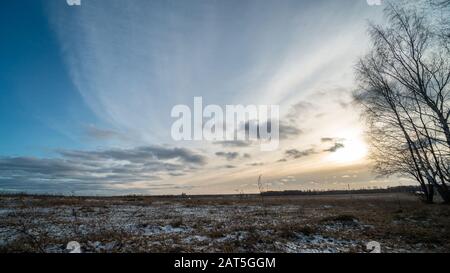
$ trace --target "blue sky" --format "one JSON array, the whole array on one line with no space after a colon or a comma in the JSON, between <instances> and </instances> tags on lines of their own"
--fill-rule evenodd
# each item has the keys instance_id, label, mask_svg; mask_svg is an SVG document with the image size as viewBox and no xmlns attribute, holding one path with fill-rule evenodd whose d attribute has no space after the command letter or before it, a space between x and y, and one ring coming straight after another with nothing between
<instances>
[{"instance_id":1,"label":"blue sky","mask_svg":"<svg viewBox=\"0 0 450 273\"><path fill-rule=\"evenodd\" d=\"M84 146L83 142L76 138L77 129L68 125L72 124L95 122L96 119L73 86L68 75L55 34L50 25L45 10L44 1L9 1L2 5L0 12L0 36L3 40L0 44L0 129L2 133L2 140L0 144L0 153L4 155L48 155L52 149L59 147L75 148Z\"/></svg>"},{"instance_id":2,"label":"blue sky","mask_svg":"<svg viewBox=\"0 0 450 273\"><path fill-rule=\"evenodd\" d=\"M358 57L368 49L367 20L378 22L382 17L382 6L369 6L365 0L279 1L118 1L82 0L81 6L68 6L64 0L44 1L17 0L4 2L0 11L0 191L15 191L95 194L200 192L205 193L233 192L240 188L245 191L254 191L254 180L262 173L268 182L278 189L309 188L339 188L351 181L355 186L386 185L387 181L376 181L369 173L365 152L366 148L358 113L351 104L350 94L354 88L352 67ZM255 147L199 142L174 142L170 136L171 118L170 111L175 104L192 105L194 96L202 96L205 104L279 104L286 133L279 151L263 154Z\"/></svg>"}]
</instances>

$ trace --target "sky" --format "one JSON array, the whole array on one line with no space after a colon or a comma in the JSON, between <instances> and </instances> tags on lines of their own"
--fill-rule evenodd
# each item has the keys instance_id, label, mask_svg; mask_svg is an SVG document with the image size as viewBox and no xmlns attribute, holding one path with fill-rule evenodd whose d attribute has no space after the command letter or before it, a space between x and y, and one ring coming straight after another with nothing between
<instances>
[{"instance_id":1,"label":"sky","mask_svg":"<svg viewBox=\"0 0 450 273\"><path fill-rule=\"evenodd\" d=\"M316 1L288 0L205 1L81 0L80 6L69 6L65 0L19 0L2 3L0 17L0 192L54 193L83 195L217 193L256 192L259 174L268 190L361 188L395 186L409 181L398 179L376 178L370 171L369 151L359 110L352 102L351 94L355 89L353 65L369 48L367 23L381 21L383 5L369 5L366 0L320 0ZM194 97L202 96L204 104L280 105L280 145L276 151L261 151L256 143L245 141L175 141L171 136L171 109L178 104L193 105Z\"/></svg>"}]
</instances>

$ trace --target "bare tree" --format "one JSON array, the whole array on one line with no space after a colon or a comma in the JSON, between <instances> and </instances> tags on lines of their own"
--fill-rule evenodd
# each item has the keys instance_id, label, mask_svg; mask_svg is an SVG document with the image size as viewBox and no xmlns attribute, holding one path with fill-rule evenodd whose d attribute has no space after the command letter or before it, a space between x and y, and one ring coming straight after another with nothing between
<instances>
[{"instance_id":1,"label":"bare tree","mask_svg":"<svg viewBox=\"0 0 450 273\"><path fill-rule=\"evenodd\" d=\"M262 177L262 175L259 175L257 182L257 184L259 192L261 202L262 208L263 206L264 215L267 215L266 202L265 204L264 195L264 185L261 179Z\"/></svg>"},{"instance_id":2,"label":"bare tree","mask_svg":"<svg viewBox=\"0 0 450 273\"><path fill-rule=\"evenodd\" d=\"M359 61L356 69L357 79L361 88L355 95L356 100L361 103L368 126L368 133L371 138L372 156L375 162L375 171L381 175L401 174L412 177L419 182L428 202L432 202L434 189L438 191L444 201L450 204L450 193L448 188L450 181L450 129L449 125L450 107L450 51L446 39L442 38L440 28L432 27L425 15L414 8L389 4L384 11L388 21L386 26L370 25L369 30L373 47L369 53Z\"/></svg>"}]
</instances>

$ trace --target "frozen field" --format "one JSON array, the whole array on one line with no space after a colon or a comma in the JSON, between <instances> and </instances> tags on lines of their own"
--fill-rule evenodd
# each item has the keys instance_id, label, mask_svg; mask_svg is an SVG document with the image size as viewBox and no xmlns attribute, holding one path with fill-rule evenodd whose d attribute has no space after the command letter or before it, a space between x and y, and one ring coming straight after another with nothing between
<instances>
[{"instance_id":1,"label":"frozen field","mask_svg":"<svg viewBox=\"0 0 450 273\"><path fill-rule=\"evenodd\" d=\"M142 197L138 196L116 197L63 197L41 196L0 196L0 252L68 252L66 248L69 241L78 241L83 252L299 252L307 253L322 252L367 252L366 245L370 240L380 242L382 252L450 252L450 207L443 205L426 205L419 202L415 196L404 194L374 194L370 195L302 196L266 197L262 199L258 196L180 197Z\"/></svg>"}]
</instances>

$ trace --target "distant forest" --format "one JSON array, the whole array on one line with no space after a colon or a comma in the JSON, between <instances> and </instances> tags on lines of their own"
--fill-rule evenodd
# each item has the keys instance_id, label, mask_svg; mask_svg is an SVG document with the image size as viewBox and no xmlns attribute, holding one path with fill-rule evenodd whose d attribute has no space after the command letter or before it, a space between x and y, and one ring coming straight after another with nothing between
<instances>
[{"instance_id":1,"label":"distant forest","mask_svg":"<svg viewBox=\"0 0 450 273\"><path fill-rule=\"evenodd\" d=\"M265 196L270 196L293 195L322 195L345 194L359 194L382 193L415 193L421 189L417 186L396 186L396 187L368 189L341 190L324 190L320 191L312 190L294 190L276 191L272 191L262 192L261 194Z\"/></svg>"}]
</instances>

